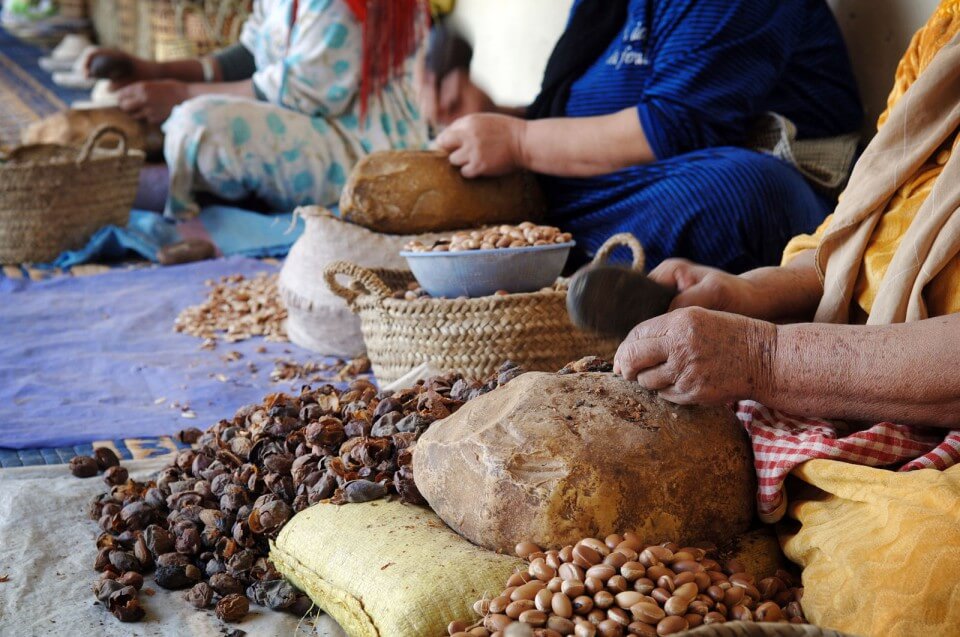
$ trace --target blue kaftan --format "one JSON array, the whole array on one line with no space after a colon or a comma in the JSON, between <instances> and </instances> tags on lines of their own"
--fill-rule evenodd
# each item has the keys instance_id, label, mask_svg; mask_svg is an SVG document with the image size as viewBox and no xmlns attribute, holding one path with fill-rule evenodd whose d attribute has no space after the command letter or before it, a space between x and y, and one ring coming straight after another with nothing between
<instances>
[{"instance_id":1,"label":"blue kaftan","mask_svg":"<svg viewBox=\"0 0 960 637\"><path fill-rule=\"evenodd\" d=\"M799 139L832 137L858 130L863 111L841 34L824 0L630 0L627 23L608 49L572 87L566 113L572 117L603 115L634 107L658 161L600 177L581 179L544 177L554 221L575 234L581 248L590 255L611 235L626 231L634 233L646 247L650 268L670 256L681 256L736 272L777 262L789 238L815 229L835 203L815 193L796 169L780 159L740 147L751 124L765 112L777 112L796 123Z\"/></svg>"}]
</instances>

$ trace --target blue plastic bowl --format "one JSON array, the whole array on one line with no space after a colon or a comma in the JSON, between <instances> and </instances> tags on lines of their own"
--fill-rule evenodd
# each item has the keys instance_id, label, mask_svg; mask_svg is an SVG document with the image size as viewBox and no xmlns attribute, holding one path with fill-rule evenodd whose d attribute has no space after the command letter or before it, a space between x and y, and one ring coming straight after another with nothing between
<instances>
[{"instance_id":1,"label":"blue plastic bowl","mask_svg":"<svg viewBox=\"0 0 960 637\"><path fill-rule=\"evenodd\" d=\"M511 293L523 293L534 292L553 285L561 274L571 249L576 243L572 242L529 247L449 252L401 252L421 287L434 297L456 298L464 296L472 298L487 296L501 290Z\"/></svg>"}]
</instances>

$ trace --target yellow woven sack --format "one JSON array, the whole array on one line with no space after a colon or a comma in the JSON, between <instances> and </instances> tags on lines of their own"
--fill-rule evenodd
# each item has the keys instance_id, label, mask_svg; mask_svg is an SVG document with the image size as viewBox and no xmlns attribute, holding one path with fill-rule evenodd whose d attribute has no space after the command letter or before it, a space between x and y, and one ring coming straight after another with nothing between
<instances>
[{"instance_id":1,"label":"yellow woven sack","mask_svg":"<svg viewBox=\"0 0 960 637\"><path fill-rule=\"evenodd\" d=\"M284 528L272 547L271 558L280 572L306 593L352 637L430 637L444 635L449 621L473 618L472 603L484 596L492 597L500 592L509 576L522 564L520 560L478 548L454 533L434 514L425 508L384 501L363 504L336 505L320 504L298 513Z\"/></svg>"},{"instance_id":2,"label":"yellow woven sack","mask_svg":"<svg viewBox=\"0 0 960 637\"><path fill-rule=\"evenodd\" d=\"M827 460L813 460L799 466L792 474L825 492L817 499L794 502L789 513L803 525L795 535L783 537L786 556L803 566L804 595L802 603L807 618L816 625L868 637L875 636L960 635L960 465L944 471L927 470L899 473Z\"/></svg>"}]
</instances>

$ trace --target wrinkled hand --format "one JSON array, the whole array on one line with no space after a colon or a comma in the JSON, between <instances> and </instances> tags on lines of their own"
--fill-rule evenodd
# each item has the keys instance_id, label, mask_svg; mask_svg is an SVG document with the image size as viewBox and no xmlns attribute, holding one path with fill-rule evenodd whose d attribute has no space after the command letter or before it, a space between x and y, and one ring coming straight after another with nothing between
<instances>
[{"instance_id":1,"label":"wrinkled hand","mask_svg":"<svg viewBox=\"0 0 960 637\"><path fill-rule=\"evenodd\" d=\"M732 314L694 308L688 308L675 311L638 325L620 346L615 358L615 372L649 390L657 392L663 399L679 404L719 405L738 400L764 397L773 385L772 372L777 339L777 328L773 324Z\"/></svg>"},{"instance_id":2,"label":"wrinkled hand","mask_svg":"<svg viewBox=\"0 0 960 637\"><path fill-rule=\"evenodd\" d=\"M136 119L141 119L153 124L160 124L167 120L174 107L190 98L188 84L174 80L156 80L135 83L120 90L117 95L119 107Z\"/></svg>"},{"instance_id":3,"label":"wrinkled hand","mask_svg":"<svg viewBox=\"0 0 960 637\"><path fill-rule=\"evenodd\" d=\"M752 281L711 267L701 265L682 259L669 259L664 261L649 274L650 278L657 282L678 290L678 294L671 305L671 310L693 307L697 307L755 317L761 315L762 293Z\"/></svg>"},{"instance_id":4,"label":"wrinkled hand","mask_svg":"<svg viewBox=\"0 0 960 637\"><path fill-rule=\"evenodd\" d=\"M475 114L459 119L446 129L436 140L437 146L449 153L449 160L451 164L460 168L463 176L469 178L484 176L496 176L508 174L524 167L524 154L523 143L526 127L526 121L519 118L496 114Z\"/></svg>"},{"instance_id":5,"label":"wrinkled hand","mask_svg":"<svg viewBox=\"0 0 960 637\"><path fill-rule=\"evenodd\" d=\"M439 80L436 75L421 63L415 76L421 112L428 122L434 125L447 125L464 116L477 113L493 111L495 106L491 98L471 81L468 70L456 69Z\"/></svg>"}]
</instances>

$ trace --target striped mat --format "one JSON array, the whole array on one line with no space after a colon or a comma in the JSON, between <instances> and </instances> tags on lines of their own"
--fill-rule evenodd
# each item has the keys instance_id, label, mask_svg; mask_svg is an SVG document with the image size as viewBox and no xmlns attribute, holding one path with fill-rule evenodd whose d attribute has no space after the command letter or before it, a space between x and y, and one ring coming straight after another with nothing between
<instances>
[{"instance_id":1,"label":"striped mat","mask_svg":"<svg viewBox=\"0 0 960 637\"><path fill-rule=\"evenodd\" d=\"M53 84L49 74L40 69L37 59L45 53L40 49L19 39L0 28L0 147L18 145L21 130L33 122L64 109L75 100L88 99L89 92L61 88Z\"/></svg>"},{"instance_id":2,"label":"striped mat","mask_svg":"<svg viewBox=\"0 0 960 637\"><path fill-rule=\"evenodd\" d=\"M18 450L0 448L0 468L8 468L28 466L65 464L75 455L91 455L94 448L105 447L112 449L123 460L139 460L163 455L189 447L171 437L141 439L128 439L112 441L99 441L88 444L69 447Z\"/></svg>"}]
</instances>

